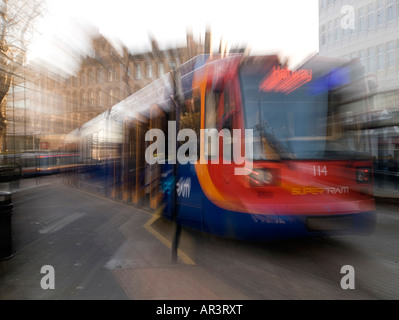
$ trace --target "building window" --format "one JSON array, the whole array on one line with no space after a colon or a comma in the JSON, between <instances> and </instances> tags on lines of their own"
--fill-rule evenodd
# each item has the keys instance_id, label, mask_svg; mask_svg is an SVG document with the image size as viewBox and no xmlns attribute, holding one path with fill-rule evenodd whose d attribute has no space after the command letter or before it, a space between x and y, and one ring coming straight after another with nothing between
<instances>
[{"instance_id":1,"label":"building window","mask_svg":"<svg viewBox=\"0 0 399 320\"><path fill-rule=\"evenodd\" d=\"M323 25L322 24L320 33L321 35L321 39L320 41L322 46L324 46L326 43L326 27L327 26ZM172 68L172 63L171 65L171 70Z\"/></svg>"},{"instance_id":2,"label":"building window","mask_svg":"<svg viewBox=\"0 0 399 320\"><path fill-rule=\"evenodd\" d=\"M160 77L164 75L164 66L163 62L159 62L158 65L158 76Z\"/></svg>"},{"instance_id":3,"label":"building window","mask_svg":"<svg viewBox=\"0 0 399 320\"><path fill-rule=\"evenodd\" d=\"M85 108L86 106L86 93L82 92L84 93L81 93L81 108Z\"/></svg>"},{"instance_id":4,"label":"building window","mask_svg":"<svg viewBox=\"0 0 399 320\"><path fill-rule=\"evenodd\" d=\"M345 28L343 31L343 37L344 39L348 38L350 33L350 29L349 28Z\"/></svg>"},{"instance_id":5,"label":"building window","mask_svg":"<svg viewBox=\"0 0 399 320\"><path fill-rule=\"evenodd\" d=\"M385 68L384 50L384 45L379 45L377 48L377 66L378 70L381 70Z\"/></svg>"},{"instance_id":6,"label":"building window","mask_svg":"<svg viewBox=\"0 0 399 320\"><path fill-rule=\"evenodd\" d=\"M146 64L146 77L148 78L152 78L153 76L152 63L150 62Z\"/></svg>"},{"instance_id":7,"label":"building window","mask_svg":"<svg viewBox=\"0 0 399 320\"><path fill-rule=\"evenodd\" d=\"M55 88L55 81L53 79L49 78L48 81L48 88L50 89Z\"/></svg>"},{"instance_id":8,"label":"building window","mask_svg":"<svg viewBox=\"0 0 399 320\"><path fill-rule=\"evenodd\" d=\"M363 7L359 9L359 31L361 32L365 31L366 27L366 21L365 12L365 8Z\"/></svg>"},{"instance_id":9,"label":"building window","mask_svg":"<svg viewBox=\"0 0 399 320\"><path fill-rule=\"evenodd\" d=\"M98 83L102 83L103 81L103 70L101 66L97 71L97 81Z\"/></svg>"},{"instance_id":10,"label":"building window","mask_svg":"<svg viewBox=\"0 0 399 320\"><path fill-rule=\"evenodd\" d=\"M59 110L63 110L64 102L62 98L63 97L59 97L58 99L57 97L58 104L58 108Z\"/></svg>"},{"instance_id":11,"label":"building window","mask_svg":"<svg viewBox=\"0 0 399 320\"><path fill-rule=\"evenodd\" d=\"M141 79L141 66L138 62L136 65L135 63L135 79Z\"/></svg>"},{"instance_id":12,"label":"building window","mask_svg":"<svg viewBox=\"0 0 399 320\"><path fill-rule=\"evenodd\" d=\"M100 90L98 93L98 106L101 107L102 107L102 93Z\"/></svg>"},{"instance_id":13,"label":"building window","mask_svg":"<svg viewBox=\"0 0 399 320\"><path fill-rule=\"evenodd\" d=\"M112 69L112 73L113 81L118 81L118 68L117 66L113 66Z\"/></svg>"},{"instance_id":14,"label":"building window","mask_svg":"<svg viewBox=\"0 0 399 320\"><path fill-rule=\"evenodd\" d=\"M328 24L329 27L328 32L328 42L329 44L333 43L333 35L334 37L333 28L333 23L331 20Z\"/></svg>"},{"instance_id":15,"label":"building window","mask_svg":"<svg viewBox=\"0 0 399 320\"><path fill-rule=\"evenodd\" d=\"M117 81L118 77L118 73L117 66L109 66L107 70L107 75L108 81Z\"/></svg>"},{"instance_id":16,"label":"building window","mask_svg":"<svg viewBox=\"0 0 399 320\"><path fill-rule=\"evenodd\" d=\"M111 106L114 104L114 90L112 89L109 90L108 101L108 105Z\"/></svg>"},{"instance_id":17,"label":"building window","mask_svg":"<svg viewBox=\"0 0 399 320\"><path fill-rule=\"evenodd\" d=\"M366 65L365 56L365 52L366 51L363 50L359 51L359 55L358 53L360 62L364 67Z\"/></svg>"},{"instance_id":18,"label":"building window","mask_svg":"<svg viewBox=\"0 0 399 320\"><path fill-rule=\"evenodd\" d=\"M68 94L67 99L67 107L68 111L74 110L73 109L73 104L72 95L70 94Z\"/></svg>"},{"instance_id":19,"label":"building window","mask_svg":"<svg viewBox=\"0 0 399 320\"><path fill-rule=\"evenodd\" d=\"M369 30L373 29L375 24L374 21L374 4L372 3L368 5L367 25L367 27L368 31Z\"/></svg>"},{"instance_id":20,"label":"building window","mask_svg":"<svg viewBox=\"0 0 399 320\"><path fill-rule=\"evenodd\" d=\"M78 103L77 98L78 100L77 93L75 90L72 95L72 106L73 110L77 110L77 105Z\"/></svg>"},{"instance_id":21,"label":"building window","mask_svg":"<svg viewBox=\"0 0 399 320\"><path fill-rule=\"evenodd\" d=\"M89 107L92 108L94 107L95 103L95 96L93 91L90 91L89 94Z\"/></svg>"},{"instance_id":22,"label":"building window","mask_svg":"<svg viewBox=\"0 0 399 320\"><path fill-rule=\"evenodd\" d=\"M107 70L108 77L108 81L113 81L113 67L109 67Z\"/></svg>"},{"instance_id":23,"label":"building window","mask_svg":"<svg viewBox=\"0 0 399 320\"><path fill-rule=\"evenodd\" d=\"M388 0L387 7L387 22L390 22L394 20L394 0Z\"/></svg>"},{"instance_id":24,"label":"building window","mask_svg":"<svg viewBox=\"0 0 399 320\"><path fill-rule=\"evenodd\" d=\"M377 11L377 26L379 26L383 24L384 22L384 0L378 0Z\"/></svg>"},{"instance_id":25,"label":"building window","mask_svg":"<svg viewBox=\"0 0 399 320\"><path fill-rule=\"evenodd\" d=\"M90 84L94 83L94 73L92 69L89 71L89 82Z\"/></svg>"},{"instance_id":26,"label":"building window","mask_svg":"<svg viewBox=\"0 0 399 320\"><path fill-rule=\"evenodd\" d=\"M369 48L367 51L367 58L366 71L369 72L375 72L375 65L374 48Z\"/></svg>"},{"instance_id":27,"label":"building window","mask_svg":"<svg viewBox=\"0 0 399 320\"><path fill-rule=\"evenodd\" d=\"M81 74L81 85L85 85L86 83L86 76L85 71L82 71Z\"/></svg>"},{"instance_id":28,"label":"building window","mask_svg":"<svg viewBox=\"0 0 399 320\"><path fill-rule=\"evenodd\" d=\"M339 41L340 40L342 36L341 31L342 33L342 29L340 25L340 19L336 19L335 22L335 41Z\"/></svg>"},{"instance_id":29,"label":"building window","mask_svg":"<svg viewBox=\"0 0 399 320\"><path fill-rule=\"evenodd\" d=\"M390 41L387 45L387 66L388 68L396 66L395 65L395 46L394 41Z\"/></svg>"},{"instance_id":30,"label":"building window","mask_svg":"<svg viewBox=\"0 0 399 320\"><path fill-rule=\"evenodd\" d=\"M68 112L71 108L70 94L68 93L67 92L65 99L66 112L67 110Z\"/></svg>"}]
</instances>

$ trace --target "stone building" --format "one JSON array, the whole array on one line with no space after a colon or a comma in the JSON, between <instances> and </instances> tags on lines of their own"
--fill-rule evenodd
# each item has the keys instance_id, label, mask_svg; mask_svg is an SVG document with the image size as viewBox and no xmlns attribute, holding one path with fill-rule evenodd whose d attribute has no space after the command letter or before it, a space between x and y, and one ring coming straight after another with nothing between
<instances>
[{"instance_id":1,"label":"stone building","mask_svg":"<svg viewBox=\"0 0 399 320\"><path fill-rule=\"evenodd\" d=\"M57 150L61 145L65 135L81 125L147 85L170 70L174 66L185 62L197 55L203 53L205 47L211 48L210 44L201 44L193 39L193 35L188 33L186 46L161 50L155 39L151 39L151 51L140 53L131 53L126 47L116 48L103 36L99 34L92 39L90 54L81 58L80 67L76 74L70 75L38 63L28 65L23 71L23 75L16 79L8 95L8 107L7 148L8 152Z\"/></svg>"}]
</instances>

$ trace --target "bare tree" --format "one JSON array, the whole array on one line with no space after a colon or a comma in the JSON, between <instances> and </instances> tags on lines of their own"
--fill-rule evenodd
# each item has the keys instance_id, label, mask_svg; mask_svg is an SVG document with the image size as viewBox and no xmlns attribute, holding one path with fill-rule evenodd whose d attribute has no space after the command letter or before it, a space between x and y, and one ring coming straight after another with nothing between
<instances>
[{"instance_id":1,"label":"bare tree","mask_svg":"<svg viewBox=\"0 0 399 320\"><path fill-rule=\"evenodd\" d=\"M33 35L33 29L34 23L41 14L44 8L45 0L0 0L0 149L3 153L6 149L6 97L11 85L13 78L25 63L27 50L28 45Z\"/></svg>"}]
</instances>

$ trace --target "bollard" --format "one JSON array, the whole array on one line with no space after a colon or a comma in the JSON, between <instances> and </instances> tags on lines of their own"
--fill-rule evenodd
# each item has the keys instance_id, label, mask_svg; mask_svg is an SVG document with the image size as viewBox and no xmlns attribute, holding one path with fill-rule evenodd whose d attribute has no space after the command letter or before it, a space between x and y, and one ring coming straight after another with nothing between
<instances>
[{"instance_id":1,"label":"bollard","mask_svg":"<svg viewBox=\"0 0 399 320\"><path fill-rule=\"evenodd\" d=\"M0 261L5 260L11 258L12 254L12 230L11 219L13 206L11 202L11 193L9 192L0 191Z\"/></svg>"}]
</instances>

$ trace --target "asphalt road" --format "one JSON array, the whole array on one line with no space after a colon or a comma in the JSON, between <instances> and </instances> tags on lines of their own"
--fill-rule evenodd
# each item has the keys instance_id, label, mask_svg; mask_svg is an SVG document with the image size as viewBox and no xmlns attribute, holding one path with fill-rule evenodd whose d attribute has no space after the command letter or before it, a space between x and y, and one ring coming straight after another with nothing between
<instances>
[{"instance_id":1,"label":"asphalt road","mask_svg":"<svg viewBox=\"0 0 399 320\"><path fill-rule=\"evenodd\" d=\"M0 262L0 299L134 299L149 300L204 299L208 300L331 299L399 299L399 205L394 203L378 203L378 225L375 233L367 237L347 237L299 240L273 243L248 243L217 238L186 230L182 233L178 264L172 264L170 247L173 231L173 224L145 211L62 185L61 177L50 177L37 182L33 180L22 182L20 190L13 195L14 208L13 221L13 247L15 254L10 260ZM344 290L341 286L341 280L345 275L340 268L348 265L353 267L355 288ZM50 274L40 272L43 266L52 266L54 271L54 289L42 289L42 280Z\"/></svg>"}]
</instances>

